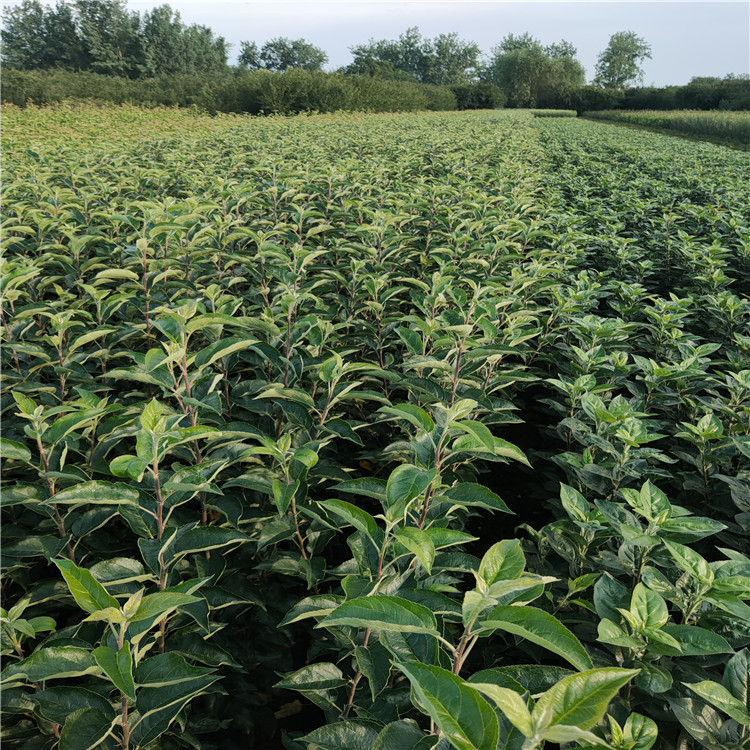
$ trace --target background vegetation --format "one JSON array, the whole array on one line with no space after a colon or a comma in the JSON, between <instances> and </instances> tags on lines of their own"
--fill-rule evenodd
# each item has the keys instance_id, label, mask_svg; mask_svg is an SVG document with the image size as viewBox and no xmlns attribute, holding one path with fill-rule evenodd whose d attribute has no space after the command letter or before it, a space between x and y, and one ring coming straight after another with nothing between
<instances>
[{"instance_id":1,"label":"background vegetation","mask_svg":"<svg viewBox=\"0 0 750 750\"><path fill-rule=\"evenodd\" d=\"M373 40L351 48L353 62L333 74L321 72L328 58L326 52L303 39L274 38L264 42L242 41L236 66L229 66L227 42L200 25L186 26L167 4L143 13L129 11L124 0L81 0L49 6L36 0L27 0L3 10L3 100L23 106L29 101L39 104L79 98L105 101L205 107L208 111L283 112L365 108L374 111L516 107L573 108L580 112L601 109L747 109L750 105L750 78L702 78L680 87L648 88L632 87L641 80L641 62L652 55L648 43L632 32L616 32L599 57L593 85L588 86L574 46L564 40L546 46L529 34L507 35L485 56L476 44L451 33L425 39L415 26L394 39ZM286 77L268 77L268 73L286 73Z\"/></svg>"}]
</instances>

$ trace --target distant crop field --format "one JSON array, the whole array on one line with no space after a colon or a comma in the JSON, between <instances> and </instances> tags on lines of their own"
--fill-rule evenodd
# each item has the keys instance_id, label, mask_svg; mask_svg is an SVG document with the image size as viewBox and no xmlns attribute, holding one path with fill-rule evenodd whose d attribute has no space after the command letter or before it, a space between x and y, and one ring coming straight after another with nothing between
<instances>
[{"instance_id":1,"label":"distant crop field","mask_svg":"<svg viewBox=\"0 0 750 750\"><path fill-rule=\"evenodd\" d=\"M696 111L692 110L662 111L635 111L607 110L595 112L587 112L586 116L591 118L666 130L672 130L677 133L695 136L707 136L732 142L746 149L750 149L750 111Z\"/></svg>"},{"instance_id":2,"label":"distant crop field","mask_svg":"<svg viewBox=\"0 0 750 750\"><path fill-rule=\"evenodd\" d=\"M531 112L534 117L577 117L577 110L556 109L532 109Z\"/></svg>"},{"instance_id":3,"label":"distant crop field","mask_svg":"<svg viewBox=\"0 0 750 750\"><path fill-rule=\"evenodd\" d=\"M535 118L527 111L278 117L208 116L195 111L81 105L3 110L2 259L2 635L3 745L19 750L330 749L488 750L556 746L686 750L747 744L750 605L750 154L570 117Z\"/></svg>"}]
</instances>

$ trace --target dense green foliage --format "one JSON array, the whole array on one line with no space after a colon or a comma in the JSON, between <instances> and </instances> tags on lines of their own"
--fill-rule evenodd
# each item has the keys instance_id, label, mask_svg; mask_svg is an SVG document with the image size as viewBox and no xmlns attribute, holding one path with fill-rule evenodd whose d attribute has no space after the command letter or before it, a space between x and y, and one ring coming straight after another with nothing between
<instances>
[{"instance_id":1,"label":"dense green foliage","mask_svg":"<svg viewBox=\"0 0 750 750\"><path fill-rule=\"evenodd\" d=\"M3 74L3 100L16 105L57 103L68 100L84 99L100 103L104 102L192 107L212 112L265 114L276 113L286 114L309 111L326 112L345 110L385 112L456 109L458 97L450 88L419 84L412 82L293 69L282 73L263 70L229 73L219 76L167 76L149 80L133 81L118 77L63 71L24 71L6 70ZM493 102L502 103L502 97L493 100L494 90L485 91L480 84L458 92L469 105L489 106Z\"/></svg>"},{"instance_id":2,"label":"dense green foliage","mask_svg":"<svg viewBox=\"0 0 750 750\"><path fill-rule=\"evenodd\" d=\"M625 91L623 95L616 97L617 106L624 109L640 110L644 109L663 110L681 109L702 110L750 110L750 75L738 76L695 78L683 86L630 88Z\"/></svg>"},{"instance_id":3,"label":"dense green foliage","mask_svg":"<svg viewBox=\"0 0 750 750\"><path fill-rule=\"evenodd\" d=\"M327 53L302 39L292 40L284 37L280 37L269 40L259 49L256 43L244 41L240 43L240 54L238 60L240 66L250 69L264 69L281 72L294 68L300 68L304 70L313 71L321 70L323 65L328 61Z\"/></svg>"},{"instance_id":4,"label":"dense green foliage","mask_svg":"<svg viewBox=\"0 0 750 750\"><path fill-rule=\"evenodd\" d=\"M410 27L395 40L370 40L367 44L357 45L350 48L354 59L345 72L354 75L366 75L389 79L407 80L436 85L458 85L473 82L479 69L480 48L475 43L461 40L456 33L439 35L432 39L423 38L417 27Z\"/></svg>"},{"instance_id":5,"label":"dense green foliage","mask_svg":"<svg viewBox=\"0 0 750 750\"><path fill-rule=\"evenodd\" d=\"M628 84L639 83L643 81L643 72L639 64L645 59L651 59L651 47L643 38L638 36L632 31L616 32L611 36L607 46L600 54L596 64L594 83L606 89L617 90L623 90Z\"/></svg>"},{"instance_id":6,"label":"dense green foliage","mask_svg":"<svg viewBox=\"0 0 750 750\"><path fill-rule=\"evenodd\" d=\"M4 744L20 750L250 748L400 750L530 750L547 744L622 750L735 750L749 746L750 571L750 155L574 118L535 118L524 112L347 115L257 119L182 111L87 107L7 108L3 116L3 559Z\"/></svg>"},{"instance_id":7,"label":"dense green foliage","mask_svg":"<svg viewBox=\"0 0 750 750\"><path fill-rule=\"evenodd\" d=\"M508 107L566 107L571 105L575 92L584 84L585 70L576 58L577 50L567 41L545 46L528 34L517 36L509 33L493 51L491 58L481 75L482 79L499 87L506 93Z\"/></svg>"},{"instance_id":8,"label":"dense green foliage","mask_svg":"<svg viewBox=\"0 0 750 750\"><path fill-rule=\"evenodd\" d=\"M638 111L607 110L587 113L587 116L602 120L653 128L694 136L721 139L743 148L750 149L750 112L735 112L727 111L715 112L693 111Z\"/></svg>"},{"instance_id":9,"label":"dense green foliage","mask_svg":"<svg viewBox=\"0 0 750 750\"><path fill-rule=\"evenodd\" d=\"M70 4L59 0L54 7L35 0L23 0L19 5L6 5L3 9L2 53L4 66L21 70L58 68L134 78L179 74L214 74L224 71L227 65L227 45L223 37L217 37L205 26L183 24L178 13L165 4L142 14L129 11L125 0L78 0Z\"/></svg>"},{"instance_id":10,"label":"dense green foliage","mask_svg":"<svg viewBox=\"0 0 750 750\"><path fill-rule=\"evenodd\" d=\"M639 64L650 55L649 44L632 32L616 32L599 58L594 85L584 85L585 73L573 45L564 40L546 46L529 34L507 34L487 57L476 44L451 33L425 39L416 26L408 29L395 39L374 40L350 48L353 62L337 71L337 78L246 78L246 71L288 72L296 69L319 74L328 59L327 53L304 39L274 38L260 46L254 41L241 41L236 67L227 65L228 44L205 26L184 26L178 13L165 4L141 14L128 11L125 0L58 0L54 8L37 0L26 0L3 9L3 101L23 106L29 101L39 104L78 98L117 103L198 105L210 111L242 112L365 109L375 111L485 109L508 107L574 108L579 112L604 109L750 109L750 80L746 75L695 79L685 86L625 88L642 77ZM340 75L428 85L431 89L381 87L377 105L361 105L359 89L367 89L366 101L373 100L373 84L341 82ZM278 94L269 109L265 93L255 94L261 82L283 92L283 106L276 107ZM387 106L388 97L397 90L394 106ZM109 77L137 80L141 83L113 80ZM215 88L222 89L221 97L212 95ZM412 95L411 105L403 100Z\"/></svg>"}]
</instances>

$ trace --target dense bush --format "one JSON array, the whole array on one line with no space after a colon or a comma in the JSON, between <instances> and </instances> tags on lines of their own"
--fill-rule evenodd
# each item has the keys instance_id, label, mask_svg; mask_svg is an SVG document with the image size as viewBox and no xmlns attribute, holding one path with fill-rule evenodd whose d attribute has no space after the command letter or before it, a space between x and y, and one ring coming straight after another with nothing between
<instances>
[{"instance_id":1,"label":"dense bush","mask_svg":"<svg viewBox=\"0 0 750 750\"><path fill-rule=\"evenodd\" d=\"M20 71L11 69L3 72L2 100L22 107L28 103L47 104L72 99L85 99L97 102L129 103L146 105L197 106L211 112L228 112L258 114L276 112L284 114L306 111L330 112L339 110L386 111L451 110L457 107L456 97L450 88L408 82L295 69L281 73L264 70L231 72L214 76L180 75L134 81L126 78L60 70L42 71Z\"/></svg>"},{"instance_id":2,"label":"dense bush","mask_svg":"<svg viewBox=\"0 0 750 750\"><path fill-rule=\"evenodd\" d=\"M492 84L483 82L461 84L455 85L450 87L456 99L457 109L461 110L482 109L491 109L502 108L506 101L506 97L503 91L498 87Z\"/></svg>"}]
</instances>

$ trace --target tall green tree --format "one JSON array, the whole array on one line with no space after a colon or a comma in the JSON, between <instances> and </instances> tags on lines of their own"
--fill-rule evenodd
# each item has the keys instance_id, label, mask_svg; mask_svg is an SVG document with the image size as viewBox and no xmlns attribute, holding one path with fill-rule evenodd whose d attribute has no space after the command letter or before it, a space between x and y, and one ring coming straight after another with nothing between
<instances>
[{"instance_id":1,"label":"tall green tree","mask_svg":"<svg viewBox=\"0 0 750 750\"><path fill-rule=\"evenodd\" d=\"M439 35L425 44L429 57L429 62L424 82L439 85L449 85L465 83L475 78L479 62L480 49L476 43L464 41L459 38L457 33Z\"/></svg>"},{"instance_id":2,"label":"tall green tree","mask_svg":"<svg viewBox=\"0 0 750 750\"><path fill-rule=\"evenodd\" d=\"M616 32L611 36L607 47L600 53L596 67L594 82L603 88L621 90L629 84L643 81L643 71L640 65L645 59L651 59L651 47L647 42L632 31Z\"/></svg>"},{"instance_id":3,"label":"tall green tree","mask_svg":"<svg viewBox=\"0 0 750 750\"><path fill-rule=\"evenodd\" d=\"M507 97L507 105L513 107L568 106L574 91L584 83L585 71L576 58L577 51L573 45L565 41L544 47L541 42L528 34L518 35L509 34L495 47L490 61L483 74L483 79L501 88Z\"/></svg>"},{"instance_id":4,"label":"tall green tree","mask_svg":"<svg viewBox=\"0 0 750 750\"><path fill-rule=\"evenodd\" d=\"M262 67L259 48L255 42L241 41L240 44L240 53L238 59L238 64L242 67L254 70Z\"/></svg>"},{"instance_id":5,"label":"tall green tree","mask_svg":"<svg viewBox=\"0 0 750 750\"><path fill-rule=\"evenodd\" d=\"M21 4L14 6L3 7L2 57L4 66L20 69L32 69L38 67L52 67L49 51L44 35L48 10L39 0L24 0Z\"/></svg>"},{"instance_id":6,"label":"tall green tree","mask_svg":"<svg viewBox=\"0 0 750 750\"><path fill-rule=\"evenodd\" d=\"M480 51L475 43L460 39L457 33L441 34L432 39L423 38L418 27L410 27L396 39L369 40L366 44L350 47L354 59L346 69L348 74L367 75L376 77L412 80L423 83L446 85L466 83L476 78Z\"/></svg>"},{"instance_id":7,"label":"tall green tree","mask_svg":"<svg viewBox=\"0 0 750 750\"><path fill-rule=\"evenodd\" d=\"M294 68L300 68L311 71L320 70L328 60L327 54L321 49L303 39L292 40L284 37L279 37L267 41L260 50L260 59L262 67L275 71L282 71ZM244 48L249 52L250 48Z\"/></svg>"},{"instance_id":8,"label":"tall green tree","mask_svg":"<svg viewBox=\"0 0 750 750\"><path fill-rule=\"evenodd\" d=\"M179 73L183 71L184 41L183 37L184 27L180 19L180 15L169 6L165 4L145 13L142 22L142 31L146 54L146 62L147 70L150 75Z\"/></svg>"},{"instance_id":9,"label":"tall green tree","mask_svg":"<svg viewBox=\"0 0 750 750\"><path fill-rule=\"evenodd\" d=\"M88 68L97 73L136 78L148 72L145 43L140 33L140 14L128 11L126 0L77 0L75 5L81 37L88 60Z\"/></svg>"}]
</instances>

